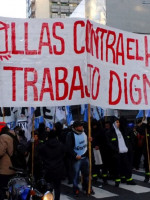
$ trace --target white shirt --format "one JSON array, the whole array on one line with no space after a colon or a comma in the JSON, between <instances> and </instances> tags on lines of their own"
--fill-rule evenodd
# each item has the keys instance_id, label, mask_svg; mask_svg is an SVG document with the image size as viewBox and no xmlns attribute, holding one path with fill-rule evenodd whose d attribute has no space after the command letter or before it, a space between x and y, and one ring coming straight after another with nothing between
<instances>
[{"instance_id":1,"label":"white shirt","mask_svg":"<svg viewBox=\"0 0 150 200\"><path fill-rule=\"evenodd\" d=\"M121 132L120 132L119 128L116 127L116 126L114 122L113 126L115 129L116 134L118 139L119 151L119 153L124 153L128 152L128 149L126 145L123 137Z\"/></svg>"}]
</instances>

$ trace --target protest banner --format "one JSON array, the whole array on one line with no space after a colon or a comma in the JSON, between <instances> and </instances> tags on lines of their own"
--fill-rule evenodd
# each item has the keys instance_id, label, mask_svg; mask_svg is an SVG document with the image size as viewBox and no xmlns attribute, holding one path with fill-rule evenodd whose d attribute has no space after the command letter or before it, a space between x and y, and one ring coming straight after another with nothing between
<instances>
[{"instance_id":1,"label":"protest banner","mask_svg":"<svg viewBox=\"0 0 150 200\"><path fill-rule=\"evenodd\" d=\"M150 39L148 35L141 35L127 32L110 27L100 25L100 24L84 19L68 18L70 19L24 19L0 18L0 85L0 91L1 95L0 102L1 107L27 107L58 106L84 104L90 104L104 108L119 109L130 109L134 110L141 109L149 109L150 105L150 47L149 43Z\"/></svg>"}]
</instances>

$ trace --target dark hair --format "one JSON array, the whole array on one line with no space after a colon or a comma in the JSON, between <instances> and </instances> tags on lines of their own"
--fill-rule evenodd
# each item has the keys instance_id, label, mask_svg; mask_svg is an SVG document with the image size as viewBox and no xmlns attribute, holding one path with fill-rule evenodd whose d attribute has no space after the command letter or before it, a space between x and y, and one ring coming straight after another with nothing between
<instances>
[{"instance_id":1,"label":"dark hair","mask_svg":"<svg viewBox=\"0 0 150 200\"><path fill-rule=\"evenodd\" d=\"M75 121L73 124L73 128L80 127L78 126L83 126L82 122L78 121Z\"/></svg>"},{"instance_id":2,"label":"dark hair","mask_svg":"<svg viewBox=\"0 0 150 200\"><path fill-rule=\"evenodd\" d=\"M3 134L10 132L9 131L9 130L8 126L6 126L2 128L0 133Z\"/></svg>"},{"instance_id":3,"label":"dark hair","mask_svg":"<svg viewBox=\"0 0 150 200\"><path fill-rule=\"evenodd\" d=\"M19 131L18 135L22 137L25 137L25 131L23 130L19 130Z\"/></svg>"},{"instance_id":4,"label":"dark hair","mask_svg":"<svg viewBox=\"0 0 150 200\"><path fill-rule=\"evenodd\" d=\"M96 125L97 127L98 125L98 121L95 119L94 118L91 122L91 125L92 127Z\"/></svg>"},{"instance_id":5,"label":"dark hair","mask_svg":"<svg viewBox=\"0 0 150 200\"><path fill-rule=\"evenodd\" d=\"M54 128L55 127L57 131L61 131L63 129L63 125L59 122L58 122L54 124Z\"/></svg>"},{"instance_id":6,"label":"dark hair","mask_svg":"<svg viewBox=\"0 0 150 200\"><path fill-rule=\"evenodd\" d=\"M45 129L45 124L44 123L40 123L39 125L38 132L38 136L39 140L41 140L45 141L46 137L47 137Z\"/></svg>"},{"instance_id":7,"label":"dark hair","mask_svg":"<svg viewBox=\"0 0 150 200\"><path fill-rule=\"evenodd\" d=\"M51 139L55 138L56 136L57 138L57 135L55 131L54 130L50 130L52 131L48 132L48 140Z\"/></svg>"},{"instance_id":8,"label":"dark hair","mask_svg":"<svg viewBox=\"0 0 150 200\"><path fill-rule=\"evenodd\" d=\"M140 119L137 119L136 123L137 121L137 125L138 124L142 122L142 118L138 118Z\"/></svg>"},{"instance_id":9,"label":"dark hair","mask_svg":"<svg viewBox=\"0 0 150 200\"><path fill-rule=\"evenodd\" d=\"M119 121L120 123L120 119L118 117L114 116L113 115L112 123L116 122L114 121Z\"/></svg>"},{"instance_id":10,"label":"dark hair","mask_svg":"<svg viewBox=\"0 0 150 200\"><path fill-rule=\"evenodd\" d=\"M22 129L21 128L21 127L17 125L14 129L14 131Z\"/></svg>"},{"instance_id":11,"label":"dark hair","mask_svg":"<svg viewBox=\"0 0 150 200\"><path fill-rule=\"evenodd\" d=\"M34 135L38 135L39 134L37 129L35 130L34 131Z\"/></svg>"},{"instance_id":12,"label":"dark hair","mask_svg":"<svg viewBox=\"0 0 150 200\"><path fill-rule=\"evenodd\" d=\"M107 120L106 122L105 120L105 124L107 124L112 125L111 121Z\"/></svg>"},{"instance_id":13,"label":"dark hair","mask_svg":"<svg viewBox=\"0 0 150 200\"><path fill-rule=\"evenodd\" d=\"M45 124L44 123L40 123L39 126L38 131L41 132L45 131Z\"/></svg>"}]
</instances>

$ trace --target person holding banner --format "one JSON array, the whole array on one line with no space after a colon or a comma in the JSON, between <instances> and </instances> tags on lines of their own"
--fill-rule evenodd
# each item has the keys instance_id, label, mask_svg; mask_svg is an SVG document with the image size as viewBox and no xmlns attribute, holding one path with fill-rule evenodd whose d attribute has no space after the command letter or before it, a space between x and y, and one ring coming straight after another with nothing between
<instances>
[{"instance_id":1,"label":"person holding banner","mask_svg":"<svg viewBox=\"0 0 150 200\"><path fill-rule=\"evenodd\" d=\"M108 131L106 133L107 140L107 144L111 158L112 162L113 173L115 181L115 186L118 187L121 181L124 182L124 179L128 185L136 185L136 184L132 178L132 167L129 161L128 152L129 151L128 146L128 142L127 137L125 131L120 128L120 122L118 118L115 118L114 121L112 128Z\"/></svg>"},{"instance_id":2,"label":"person holding banner","mask_svg":"<svg viewBox=\"0 0 150 200\"><path fill-rule=\"evenodd\" d=\"M79 180L79 174L81 170L81 173L83 178L82 183L82 188L88 195L88 190L89 172L89 163L87 145L88 145L87 136L84 131L83 126L83 124L79 121L75 121L73 124L73 128L71 132L67 135L66 141L68 152L69 153L72 160L73 168L73 191L76 197L77 196L79 195L79 186L78 188ZM91 194L94 194L94 192L92 188L91 189Z\"/></svg>"}]
</instances>

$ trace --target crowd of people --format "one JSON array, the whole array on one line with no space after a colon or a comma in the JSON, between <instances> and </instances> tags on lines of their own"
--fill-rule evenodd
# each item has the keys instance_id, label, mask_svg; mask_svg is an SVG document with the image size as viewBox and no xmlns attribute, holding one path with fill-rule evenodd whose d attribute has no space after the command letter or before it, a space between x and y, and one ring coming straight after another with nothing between
<instances>
[{"instance_id":1,"label":"crowd of people","mask_svg":"<svg viewBox=\"0 0 150 200\"><path fill-rule=\"evenodd\" d=\"M10 130L5 123L0 132L0 199L4 200L4 187L7 187L7 183L13 176L16 173L8 167L12 166L10 157L13 153L13 139L7 132L17 136L22 154L26 160L24 167L30 171L33 169L35 181L37 181L42 177L46 179L46 181L52 183L53 185L55 196L55 200L60 200L61 184L61 180L67 179L68 184L73 184L73 191L74 195L78 196L80 191L79 188L79 184L81 181L83 193L84 191L87 195L89 191L88 185L89 181L89 161L88 142L91 142L92 148L91 152L92 156L92 172L91 179L93 184L98 178L102 180L102 185L108 184L108 180L110 179L114 180L114 184L117 188L121 182L130 185L136 185L135 181L132 178L133 169L138 170L141 165L141 157L143 156L144 160L142 164L145 171L145 177L144 182L149 182L150 174L149 162L150 144L150 120L139 119L133 126L129 126L126 119L122 117L119 119L115 117L109 121L105 120L96 121L95 119L91 120L91 137L88 137L88 127L87 123L79 121L75 121L71 126L63 128L63 125L59 122L55 123L53 129L51 130L43 123L39 124L39 128L34 131L34 139L27 141L23 130L19 127L15 127L15 130ZM34 143L34 162L32 162L32 154L33 152L32 147ZM91 185L89 193L94 194L94 192Z\"/></svg>"}]
</instances>

